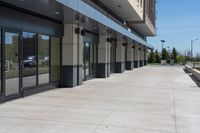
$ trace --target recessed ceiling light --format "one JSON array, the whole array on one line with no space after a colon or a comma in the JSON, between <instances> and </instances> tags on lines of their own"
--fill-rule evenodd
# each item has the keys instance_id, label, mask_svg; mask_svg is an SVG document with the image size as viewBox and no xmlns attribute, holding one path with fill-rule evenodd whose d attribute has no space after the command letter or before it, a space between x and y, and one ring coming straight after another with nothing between
<instances>
[{"instance_id":1,"label":"recessed ceiling light","mask_svg":"<svg viewBox=\"0 0 200 133\"><path fill-rule=\"evenodd\" d=\"M119 8L121 8L121 5L118 5Z\"/></svg>"}]
</instances>

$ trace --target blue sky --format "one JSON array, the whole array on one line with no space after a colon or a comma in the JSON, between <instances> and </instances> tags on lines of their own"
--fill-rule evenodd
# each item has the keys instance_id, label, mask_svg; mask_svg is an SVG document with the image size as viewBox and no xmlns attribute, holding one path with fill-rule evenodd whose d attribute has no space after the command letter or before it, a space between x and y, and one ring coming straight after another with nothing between
<instances>
[{"instance_id":1,"label":"blue sky","mask_svg":"<svg viewBox=\"0 0 200 133\"><path fill-rule=\"evenodd\" d=\"M200 38L200 0L158 0L157 5L157 36L153 38L148 38L148 42L152 45L153 45L155 49L161 50L161 44L160 40L166 40L164 47L170 47L170 49L174 47L178 50L181 51L190 50L190 44L192 39ZM194 52L200 52L200 40L194 42Z\"/></svg>"}]
</instances>

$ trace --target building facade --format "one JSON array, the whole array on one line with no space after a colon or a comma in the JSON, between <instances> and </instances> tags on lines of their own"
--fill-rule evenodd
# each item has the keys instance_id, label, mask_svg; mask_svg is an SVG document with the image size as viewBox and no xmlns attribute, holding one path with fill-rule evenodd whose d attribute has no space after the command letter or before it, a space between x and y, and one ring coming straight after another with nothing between
<instances>
[{"instance_id":1,"label":"building facade","mask_svg":"<svg viewBox=\"0 0 200 133\"><path fill-rule=\"evenodd\" d=\"M0 0L0 56L1 60L0 67L0 101L3 102L13 99L26 96L43 91L59 87L73 87L81 84L87 80L94 78L104 78L108 77L113 73L122 73L126 70L130 70L147 65L147 59L148 49L152 49L152 46L147 43L146 38L149 36L155 36L155 12L156 0Z\"/></svg>"}]
</instances>

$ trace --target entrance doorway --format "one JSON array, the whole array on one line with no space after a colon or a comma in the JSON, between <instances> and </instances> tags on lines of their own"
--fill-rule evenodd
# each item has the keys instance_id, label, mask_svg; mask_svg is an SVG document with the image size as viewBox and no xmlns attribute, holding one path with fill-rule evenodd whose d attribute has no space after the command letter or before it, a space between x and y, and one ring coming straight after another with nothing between
<instances>
[{"instance_id":1,"label":"entrance doorway","mask_svg":"<svg viewBox=\"0 0 200 133\"><path fill-rule=\"evenodd\" d=\"M1 28L0 45L0 57L1 60L0 65L1 70L0 73L0 95L3 101L14 99L19 97L24 94L30 90L37 89L40 87L48 87L51 85L59 86L60 82L60 57L61 53L60 42L60 38L47 35L37 34L39 33L27 32L23 31L12 28L5 28Z\"/></svg>"},{"instance_id":2,"label":"entrance doorway","mask_svg":"<svg viewBox=\"0 0 200 133\"><path fill-rule=\"evenodd\" d=\"M5 79L4 83L5 93L5 97L16 96L20 96L20 92L21 88L31 87L32 86L36 86L36 80L37 82L36 76L37 72L36 65L37 67L36 44L36 33L23 32L19 32L14 30L10 30L5 29L4 32L4 39L3 43L4 47L3 47L5 52L4 53L4 74Z\"/></svg>"},{"instance_id":3,"label":"entrance doorway","mask_svg":"<svg viewBox=\"0 0 200 133\"><path fill-rule=\"evenodd\" d=\"M84 80L86 80L94 77L96 73L96 69L97 57L97 45L96 45L89 43L84 43L83 56L84 54L83 58L84 68Z\"/></svg>"}]
</instances>

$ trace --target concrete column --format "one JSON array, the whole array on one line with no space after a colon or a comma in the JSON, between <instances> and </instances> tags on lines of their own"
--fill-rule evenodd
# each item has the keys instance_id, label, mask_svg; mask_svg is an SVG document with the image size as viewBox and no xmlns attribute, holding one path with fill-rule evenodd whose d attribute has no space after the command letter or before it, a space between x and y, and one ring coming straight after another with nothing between
<instances>
[{"instance_id":1,"label":"concrete column","mask_svg":"<svg viewBox=\"0 0 200 133\"><path fill-rule=\"evenodd\" d=\"M116 68L115 72L118 73L123 73L125 69L125 44L124 46L125 42L125 41L122 36L118 35L117 37L117 41L116 54L116 59L115 70Z\"/></svg>"},{"instance_id":2,"label":"concrete column","mask_svg":"<svg viewBox=\"0 0 200 133\"><path fill-rule=\"evenodd\" d=\"M142 67L144 66L144 50L141 46L140 49L140 61L139 66Z\"/></svg>"},{"instance_id":3,"label":"concrete column","mask_svg":"<svg viewBox=\"0 0 200 133\"><path fill-rule=\"evenodd\" d=\"M126 70L132 70L134 66L133 59L133 52L134 54L133 43L132 42L128 42L127 47L127 54L126 52L127 56L126 65Z\"/></svg>"},{"instance_id":4,"label":"concrete column","mask_svg":"<svg viewBox=\"0 0 200 133\"><path fill-rule=\"evenodd\" d=\"M139 57L140 59L140 54L139 45L135 44L134 51L134 68L138 68L139 66L139 59L140 61Z\"/></svg>"},{"instance_id":5,"label":"concrete column","mask_svg":"<svg viewBox=\"0 0 200 133\"><path fill-rule=\"evenodd\" d=\"M83 76L83 36L81 35L81 31L83 28L75 24L64 24L64 33L62 49L62 86L65 87L73 87L77 85L81 85L82 84Z\"/></svg>"},{"instance_id":6,"label":"concrete column","mask_svg":"<svg viewBox=\"0 0 200 133\"><path fill-rule=\"evenodd\" d=\"M144 54L144 66L147 66L148 56L148 51L149 50L145 49Z\"/></svg>"},{"instance_id":7,"label":"concrete column","mask_svg":"<svg viewBox=\"0 0 200 133\"><path fill-rule=\"evenodd\" d=\"M106 28L102 26L103 27L100 27L99 39L98 52L98 59L97 70L96 77L99 78L105 78L110 76L110 48L111 42L109 40L109 34L107 32L107 28Z\"/></svg>"}]
</instances>

